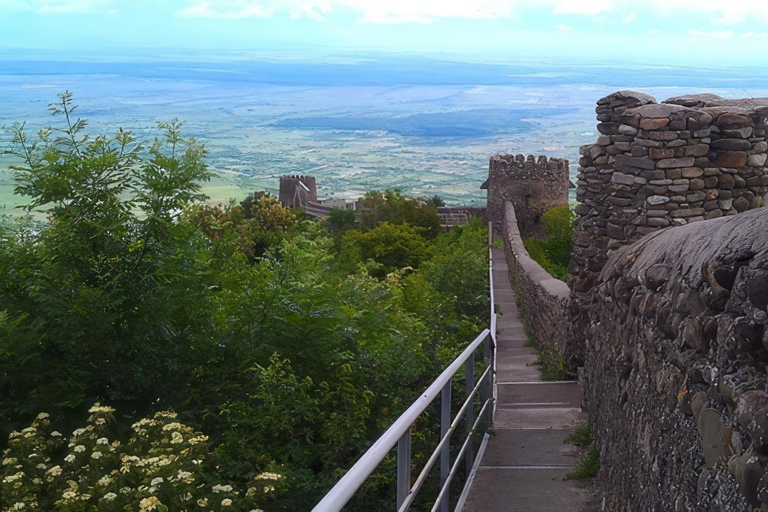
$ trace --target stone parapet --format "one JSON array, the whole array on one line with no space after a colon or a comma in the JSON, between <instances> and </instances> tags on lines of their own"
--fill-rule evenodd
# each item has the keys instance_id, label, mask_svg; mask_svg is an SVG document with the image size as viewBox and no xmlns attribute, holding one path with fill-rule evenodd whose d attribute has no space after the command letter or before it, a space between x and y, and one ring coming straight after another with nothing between
<instances>
[{"instance_id":1,"label":"stone parapet","mask_svg":"<svg viewBox=\"0 0 768 512\"><path fill-rule=\"evenodd\" d=\"M572 315L574 319L574 344L583 339L584 313L593 299L590 294L598 275L613 251L660 229L735 214L763 206L768 192L768 144L766 137L768 118L768 99L727 100L711 94L676 97L659 104L649 95L633 91L620 91L598 100L596 111L600 135L594 144L585 145L580 150L576 195L580 204L575 209L577 216L568 282L572 292Z\"/></svg>"},{"instance_id":2,"label":"stone parapet","mask_svg":"<svg viewBox=\"0 0 768 512\"><path fill-rule=\"evenodd\" d=\"M596 278L594 300L587 306L586 347L582 376L583 394L600 451L599 488L604 510L716 510L741 511L768 510L768 266L768 210L762 208L736 215L676 227L650 234L633 245L616 250Z\"/></svg>"},{"instance_id":3,"label":"stone parapet","mask_svg":"<svg viewBox=\"0 0 768 512\"><path fill-rule=\"evenodd\" d=\"M567 358L568 357L566 344L569 322L567 306L569 290L565 283L553 277L531 258L524 247L515 208L511 201L506 201L502 233L506 258L513 287L525 306L525 317L532 332L540 342L543 348L553 350Z\"/></svg>"}]
</instances>

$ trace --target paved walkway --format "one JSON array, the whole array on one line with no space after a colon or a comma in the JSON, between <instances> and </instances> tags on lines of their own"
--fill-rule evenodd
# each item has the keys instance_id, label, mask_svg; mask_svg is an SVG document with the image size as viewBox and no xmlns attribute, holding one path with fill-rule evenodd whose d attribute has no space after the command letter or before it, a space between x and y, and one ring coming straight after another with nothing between
<instances>
[{"instance_id":1,"label":"paved walkway","mask_svg":"<svg viewBox=\"0 0 768 512\"><path fill-rule=\"evenodd\" d=\"M585 485L577 481L564 480L565 475L574 467L578 456L577 449L563 441L585 417L580 408L580 390L575 382L542 382L537 366L529 366L536 358L534 350L524 347L526 337L515 303L515 296L510 284L503 249L493 248L493 280L497 313L497 392L498 400L494 428L495 434L489 441L464 508L464 512L579 512L586 501Z\"/></svg>"}]
</instances>

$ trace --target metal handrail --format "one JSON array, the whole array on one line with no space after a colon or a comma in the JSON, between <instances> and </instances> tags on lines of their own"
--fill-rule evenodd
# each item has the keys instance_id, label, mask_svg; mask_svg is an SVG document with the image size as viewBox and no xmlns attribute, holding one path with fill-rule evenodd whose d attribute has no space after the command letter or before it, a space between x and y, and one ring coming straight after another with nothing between
<instances>
[{"instance_id":1,"label":"metal handrail","mask_svg":"<svg viewBox=\"0 0 768 512\"><path fill-rule=\"evenodd\" d=\"M467 451L471 438L486 410L490 407L489 422L493 421L496 392L494 384L495 368L496 324L493 283L492 251L489 247L490 319L490 329L485 329L437 378L361 457L312 510L312 512L338 512L353 496L393 448L397 445L397 512L406 512L413 502L438 458L440 462L441 482L439 494L433 510L448 511L448 489L463 456L469 471L473 466L472 450ZM411 426L434 400L438 394L442 394L441 407L441 440L412 487L410 483L411 447ZM462 366L465 366L467 382L467 397L457 415L451 421L451 381ZM449 441L462 419L466 419L465 440L454 464L450 466ZM474 353L483 344L484 359L490 362L481 377L475 383L474 374ZM486 398L475 422L473 409L475 396L483 389L483 384L487 385ZM492 244L492 225L489 221L489 246Z\"/></svg>"}]
</instances>

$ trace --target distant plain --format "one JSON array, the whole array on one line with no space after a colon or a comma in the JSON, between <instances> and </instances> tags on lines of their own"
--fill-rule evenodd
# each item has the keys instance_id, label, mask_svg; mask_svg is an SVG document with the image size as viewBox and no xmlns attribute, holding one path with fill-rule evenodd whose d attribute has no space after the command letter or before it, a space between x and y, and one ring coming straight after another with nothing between
<instances>
[{"instance_id":1,"label":"distant plain","mask_svg":"<svg viewBox=\"0 0 768 512\"><path fill-rule=\"evenodd\" d=\"M113 133L119 125L131 130L142 140L157 136L156 120L186 119L186 134L207 141L209 163L219 176L205 187L214 202L241 198L253 190L276 192L280 174L316 175L320 197L358 197L368 190L401 187L408 195L440 195L449 204L481 204L486 194L478 188L487 175L488 158L495 153L521 153L569 158L574 175L579 146L595 139L594 101L616 90L630 88L645 91L662 100L679 94L709 92L728 97L768 96L768 70L655 67L550 63L466 63L417 57L381 56L338 62L308 62L217 58L197 62L159 58L148 60L122 59L118 62L69 59L47 60L0 58L0 145L7 143L12 122L26 121L30 132L62 119L51 119L46 107L65 89L74 92L79 116L89 119L91 133ZM8 167L15 159L0 156L0 214L14 213L24 200L12 195L13 185Z\"/></svg>"}]
</instances>

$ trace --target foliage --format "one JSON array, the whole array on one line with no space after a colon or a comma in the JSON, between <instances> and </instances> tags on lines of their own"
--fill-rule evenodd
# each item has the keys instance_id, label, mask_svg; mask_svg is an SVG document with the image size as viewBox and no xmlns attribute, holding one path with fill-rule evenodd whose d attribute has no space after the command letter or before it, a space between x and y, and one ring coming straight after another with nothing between
<instances>
[{"instance_id":1,"label":"foliage","mask_svg":"<svg viewBox=\"0 0 768 512\"><path fill-rule=\"evenodd\" d=\"M567 280L568 268L572 248L573 224L576 217L568 205L555 208L545 213L541 219L542 227L547 235L546 240L529 239L524 241L524 245L530 256L542 266L552 276L563 281Z\"/></svg>"},{"instance_id":2,"label":"foliage","mask_svg":"<svg viewBox=\"0 0 768 512\"><path fill-rule=\"evenodd\" d=\"M195 359L204 355L212 340L192 335L205 328L198 313L206 301L205 256L198 251L202 234L191 226L177 221L182 208L190 202L202 199L199 182L210 178L202 159L206 149L194 139L182 139L179 122L159 123L165 134L146 147L121 128L113 138L83 134L86 122L72 117L71 95L66 92L52 108L55 114L65 116L64 128L43 130L30 142L21 125L16 125L12 148L25 164L14 166L18 192L31 198L26 208L45 208L49 217L48 227L3 241L3 253L12 255L9 272L0 277L0 310L6 310L6 325L15 326L0 353L0 395L11 397L0 414L4 424L37 410L76 409L103 397L115 403L150 403L158 398L169 399L183 388L178 385Z\"/></svg>"},{"instance_id":3,"label":"foliage","mask_svg":"<svg viewBox=\"0 0 768 512\"><path fill-rule=\"evenodd\" d=\"M551 348L545 347L532 332L530 324L526 318L525 303L516 295L516 304L525 328L526 339L525 346L534 349L537 354L537 358L534 362L529 364L538 366L542 380L546 382L552 382L572 380L575 376L571 369L567 366L562 356L556 351Z\"/></svg>"},{"instance_id":4,"label":"foliage","mask_svg":"<svg viewBox=\"0 0 768 512\"><path fill-rule=\"evenodd\" d=\"M596 445L592 443L587 450L579 459L574 469L566 475L566 479L581 479L590 478L596 476L599 469L599 452Z\"/></svg>"},{"instance_id":5,"label":"foliage","mask_svg":"<svg viewBox=\"0 0 768 512\"><path fill-rule=\"evenodd\" d=\"M281 205L275 196L262 192L257 192L248 196L238 206L235 202L225 205L194 204L188 212L186 220L195 225L214 242L222 242L224 237L235 234L232 239L237 241L237 250L250 259L263 256L270 249L276 248L287 235L293 233L298 226L297 216L292 210Z\"/></svg>"},{"instance_id":6,"label":"foliage","mask_svg":"<svg viewBox=\"0 0 768 512\"><path fill-rule=\"evenodd\" d=\"M10 433L8 447L3 453L0 503L5 511L31 509L66 511L121 511L216 510L237 511L254 510L270 495L282 487L282 475L272 472L266 472L256 476L249 484L247 491L239 492L231 485L218 482L208 461L207 437L176 420L176 414L169 411L157 412L152 419L145 418L133 424L130 438L126 444L114 438L116 427L114 409L97 403L89 409L90 416L86 427L76 429L68 440L52 429L48 414L40 413L29 428Z\"/></svg>"},{"instance_id":7,"label":"foliage","mask_svg":"<svg viewBox=\"0 0 768 512\"><path fill-rule=\"evenodd\" d=\"M436 237L441 231L440 223L437 214L437 207L433 200L404 197L400 189L390 189L383 192L371 191L359 200L359 225L363 231L373 229L382 222L387 222L393 224L399 224L406 223L415 228L423 236L430 239Z\"/></svg>"},{"instance_id":8,"label":"foliage","mask_svg":"<svg viewBox=\"0 0 768 512\"><path fill-rule=\"evenodd\" d=\"M68 474L62 457L76 455L71 475L50 488L53 510L72 480L77 486L77 496L92 495L77 506L107 507L96 499L114 491L116 504L140 507L153 480L138 482L139 473L99 474L117 454L146 458L151 450L175 449L163 411L177 410L185 439L200 430L210 437L193 450L201 481L248 489L277 464L282 492L253 498L270 510L307 510L487 323L487 232L476 222L443 233L433 201L407 198L396 191L368 194L362 212L333 214L324 222L311 222L264 193L255 193L239 204L205 205L198 184L208 178L202 143L181 137L179 121L163 124L165 137L144 145L122 130L112 138L86 136L84 120L73 120L70 94L64 94L55 110L65 126L59 131L45 130L31 141L20 124L11 145L23 165L16 166L17 191L29 198L28 209L46 209L49 220L44 225L2 224L0 236L0 435L29 424L40 410L48 410L67 431L89 419L99 437L91 439L87 425L74 446L50 445L49 462ZM381 510L394 485L394 472L382 472L357 497L351 510ZM72 448L82 445L90 455L101 437L126 441L85 468ZM414 461L423 459L418 447L435 439L437 419L428 414L414 428ZM140 443L124 422L158 421ZM105 476L133 481L100 494L91 490ZM87 409L94 402L111 403L119 413L120 422ZM186 492L205 499L200 490L178 491L155 495L166 506ZM162 492L171 475L161 468L151 478L163 477ZM187 459L178 458L176 470L189 471ZM135 494L117 492L128 485Z\"/></svg>"},{"instance_id":9,"label":"foliage","mask_svg":"<svg viewBox=\"0 0 768 512\"><path fill-rule=\"evenodd\" d=\"M571 472L566 475L566 479L577 479L590 478L595 476L599 469L599 452L597 446L594 441L591 429L587 422L583 422L577 427L578 428L563 441L578 447L587 449L580 457L575 468Z\"/></svg>"},{"instance_id":10,"label":"foliage","mask_svg":"<svg viewBox=\"0 0 768 512\"><path fill-rule=\"evenodd\" d=\"M583 422L577 426L576 430L565 439L563 443L568 443L576 446L585 448L592 444L593 440L591 429L587 422Z\"/></svg>"},{"instance_id":11,"label":"foliage","mask_svg":"<svg viewBox=\"0 0 768 512\"><path fill-rule=\"evenodd\" d=\"M406 223L396 225L386 222L382 222L369 231L352 230L346 233L342 239L342 251L349 261L357 263L372 260L381 266L371 273L379 277L383 277L387 274L406 267L417 268L429 255L428 241L420 235L417 229Z\"/></svg>"}]
</instances>

